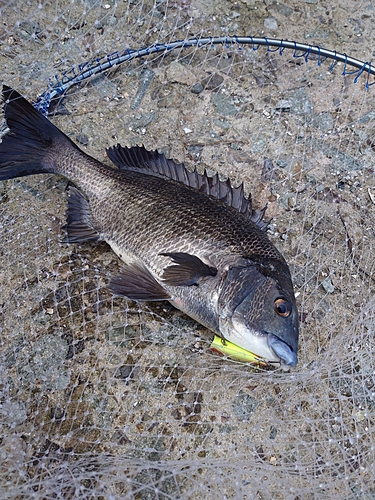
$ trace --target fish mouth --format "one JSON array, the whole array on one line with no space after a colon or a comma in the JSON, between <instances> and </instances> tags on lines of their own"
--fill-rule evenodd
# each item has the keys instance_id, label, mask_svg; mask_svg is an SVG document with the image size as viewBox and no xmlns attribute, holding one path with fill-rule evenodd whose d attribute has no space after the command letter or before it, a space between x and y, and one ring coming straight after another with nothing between
<instances>
[{"instance_id":1,"label":"fish mouth","mask_svg":"<svg viewBox=\"0 0 375 500\"><path fill-rule=\"evenodd\" d=\"M297 355L290 346L278 337L272 333L268 333L268 337L267 338L269 347L281 361L281 363L289 366L294 367L297 365L298 361Z\"/></svg>"}]
</instances>

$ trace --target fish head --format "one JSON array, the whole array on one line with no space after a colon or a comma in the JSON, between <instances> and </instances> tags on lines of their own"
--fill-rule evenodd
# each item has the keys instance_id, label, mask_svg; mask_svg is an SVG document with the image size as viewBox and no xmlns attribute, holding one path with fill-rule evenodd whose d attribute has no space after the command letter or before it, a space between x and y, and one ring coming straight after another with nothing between
<instances>
[{"instance_id":1,"label":"fish head","mask_svg":"<svg viewBox=\"0 0 375 500\"><path fill-rule=\"evenodd\" d=\"M283 366L296 366L297 362L298 338L299 332L298 315L291 278L287 266L282 263L281 273L274 273L272 268L265 269L258 265L233 266L229 267L223 280L218 305L219 311L219 328L223 338L252 353L270 363L279 363Z\"/></svg>"}]
</instances>

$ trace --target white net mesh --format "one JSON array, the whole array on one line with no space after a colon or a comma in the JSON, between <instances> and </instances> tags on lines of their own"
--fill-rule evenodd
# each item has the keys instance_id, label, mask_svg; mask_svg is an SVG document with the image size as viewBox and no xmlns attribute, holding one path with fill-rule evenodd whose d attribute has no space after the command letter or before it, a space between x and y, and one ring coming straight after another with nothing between
<instances>
[{"instance_id":1,"label":"white net mesh","mask_svg":"<svg viewBox=\"0 0 375 500\"><path fill-rule=\"evenodd\" d=\"M104 286L122 265L106 244L64 245L60 235L66 207L66 180L49 174L0 183L0 352L1 498L133 498L140 499L221 498L298 499L302 498L375 499L374 471L375 451L374 231L375 195L374 162L375 111L372 87L365 91L366 77L342 76L343 66L296 58L288 50L282 55L259 48L220 45L183 49L134 60L71 89L56 107L53 122L99 160L106 161L104 149L118 142L128 146L142 143L149 149L159 149L190 167L207 168L235 181L244 180L258 208L268 203L268 216L273 218L269 235L291 266L301 317L300 364L290 372L263 371L213 355L209 349L213 334L165 303L144 304L113 298ZM360 43L372 31L370 2L347 2L338 10L311 1L278 3L189 1L154 2L100 0L47 2L1 2L0 61L2 80L34 101L48 86L48 78L112 52L197 36L219 36L229 33L275 36L315 43L367 60L371 55Z\"/></svg>"}]
</instances>

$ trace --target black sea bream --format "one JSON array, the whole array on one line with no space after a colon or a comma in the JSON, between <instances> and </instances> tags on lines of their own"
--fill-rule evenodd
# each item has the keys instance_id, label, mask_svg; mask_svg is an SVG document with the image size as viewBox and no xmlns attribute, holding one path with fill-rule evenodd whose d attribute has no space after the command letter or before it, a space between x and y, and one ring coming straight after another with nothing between
<instances>
[{"instance_id":1,"label":"black sea bream","mask_svg":"<svg viewBox=\"0 0 375 500\"><path fill-rule=\"evenodd\" d=\"M68 242L106 241L124 263L123 271L109 282L109 289L115 294L138 300L166 300L225 339L255 354L267 362L293 366L297 365L298 331L298 316L290 273L286 261L265 234L261 211L252 211L250 199L244 197L243 185L233 189L230 182L192 172L155 151L150 152L142 147L124 148L118 145L107 150L108 156L116 166L108 166L85 154L64 134L14 90L4 85L3 92L5 119L10 130L0 143L0 180L48 172L63 175L74 185L69 188L66 232Z\"/></svg>"}]
</instances>

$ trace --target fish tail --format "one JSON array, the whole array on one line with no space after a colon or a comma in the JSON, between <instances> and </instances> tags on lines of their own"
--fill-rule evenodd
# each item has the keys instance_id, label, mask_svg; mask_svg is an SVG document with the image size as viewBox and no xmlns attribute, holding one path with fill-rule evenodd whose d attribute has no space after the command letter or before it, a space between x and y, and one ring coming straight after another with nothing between
<instances>
[{"instance_id":1,"label":"fish tail","mask_svg":"<svg viewBox=\"0 0 375 500\"><path fill-rule=\"evenodd\" d=\"M72 141L39 112L24 98L16 91L4 84L3 89L4 112L6 123L10 130L3 138L0 147L0 180L5 180L35 174L55 171L52 150L57 143L68 141L69 145L75 145Z\"/></svg>"}]
</instances>

